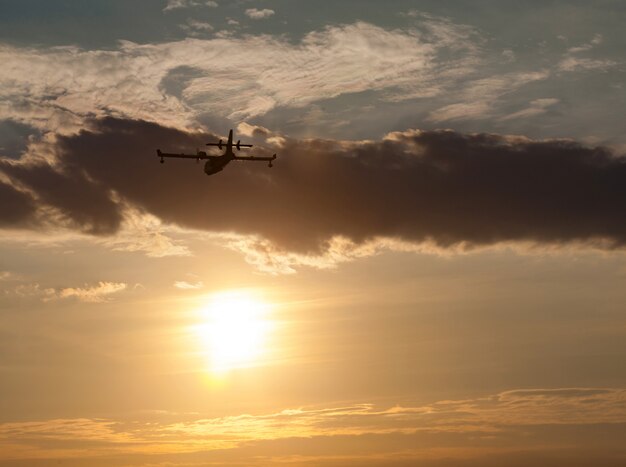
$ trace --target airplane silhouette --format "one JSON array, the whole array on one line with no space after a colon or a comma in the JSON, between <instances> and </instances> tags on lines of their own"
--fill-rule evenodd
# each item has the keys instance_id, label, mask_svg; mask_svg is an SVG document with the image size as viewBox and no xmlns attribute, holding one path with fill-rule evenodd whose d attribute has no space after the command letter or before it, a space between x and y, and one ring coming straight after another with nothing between
<instances>
[{"instance_id":1,"label":"airplane silhouette","mask_svg":"<svg viewBox=\"0 0 626 467\"><path fill-rule=\"evenodd\" d=\"M242 148L251 148L252 144L241 144L240 140L233 144L233 132L232 128L229 132L228 142L225 143L220 139L218 143L207 143L206 146L218 146L220 150L225 146L225 152L220 156L207 155L206 151L197 151L196 155L165 153L157 149L157 155L160 159L160 163L164 163L164 157L196 159L197 162L201 160L207 160L203 169L207 175L211 175L223 170L225 166L233 160L252 161L268 161L270 169L273 166L272 161L276 159L276 153L271 157L257 157L253 156L247 157L240 157L235 155L233 151L234 146L238 151Z\"/></svg>"}]
</instances>

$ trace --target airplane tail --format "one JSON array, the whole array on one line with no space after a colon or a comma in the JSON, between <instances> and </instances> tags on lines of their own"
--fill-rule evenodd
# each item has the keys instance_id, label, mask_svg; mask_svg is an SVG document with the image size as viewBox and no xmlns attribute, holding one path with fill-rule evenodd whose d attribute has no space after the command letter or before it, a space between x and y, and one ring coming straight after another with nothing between
<instances>
[{"instance_id":1,"label":"airplane tail","mask_svg":"<svg viewBox=\"0 0 626 467\"><path fill-rule=\"evenodd\" d=\"M229 136L226 145L227 148L232 148L233 132L232 128L229 132ZM224 143L222 139L220 139L218 143L206 143L207 146L216 146L220 148L221 150L224 144Z\"/></svg>"},{"instance_id":2,"label":"airplane tail","mask_svg":"<svg viewBox=\"0 0 626 467\"><path fill-rule=\"evenodd\" d=\"M227 149L232 150L233 147L237 149L237 150L241 150L241 148L249 148L253 146L250 144L242 144L240 140L233 144L233 131L232 128L229 132L228 140L225 144L221 138L218 143L206 143L207 146L217 146L221 149L225 145Z\"/></svg>"}]
</instances>

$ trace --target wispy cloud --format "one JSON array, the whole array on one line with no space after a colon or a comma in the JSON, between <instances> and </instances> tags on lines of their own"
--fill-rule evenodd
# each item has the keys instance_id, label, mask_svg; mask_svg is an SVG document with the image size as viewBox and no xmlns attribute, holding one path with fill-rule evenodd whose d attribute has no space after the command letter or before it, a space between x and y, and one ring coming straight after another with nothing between
<instances>
[{"instance_id":1,"label":"wispy cloud","mask_svg":"<svg viewBox=\"0 0 626 467\"><path fill-rule=\"evenodd\" d=\"M439 123L441 122L462 119L485 119L495 115L496 106L504 95L517 91L525 85L548 78L550 74L548 70L524 73L510 73L468 81L457 94L457 103L446 105L429 113L428 120Z\"/></svg>"},{"instance_id":2,"label":"wispy cloud","mask_svg":"<svg viewBox=\"0 0 626 467\"><path fill-rule=\"evenodd\" d=\"M588 51L592 49L597 45L601 44L603 42L603 38L601 34L596 34L592 40L588 43L579 46L571 47L567 50L567 54L574 54Z\"/></svg>"},{"instance_id":3,"label":"wispy cloud","mask_svg":"<svg viewBox=\"0 0 626 467\"><path fill-rule=\"evenodd\" d=\"M167 3L163 10L164 11L169 11L177 9L181 9L194 7L203 6L214 8L218 6L217 2L213 0L167 0Z\"/></svg>"},{"instance_id":4,"label":"wispy cloud","mask_svg":"<svg viewBox=\"0 0 626 467\"><path fill-rule=\"evenodd\" d=\"M499 115L499 107L507 95L518 92L525 86L535 82L548 80L559 74L587 70L607 70L618 63L609 59L581 57L582 53L591 50L602 42L602 35L596 35L590 42L577 47L570 47L563 57L551 66L547 66L542 69L501 73L493 73L488 77L470 77L464 82L459 84L458 89L451 92L449 98L455 102L440 107L430 112L426 119L438 123L457 120L472 120L494 118L501 120L509 120L517 118L526 118L538 115L545 112L546 108L551 105L550 101L543 99L534 100L529 108L510 115ZM509 62L515 61L515 53L511 50L503 50L502 57Z\"/></svg>"},{"instance_id":5,"label":"wispy cloud","mask_svg":"<svg viewBox=\"0 0 626 467\"><path fill-rule=\"evenodd\" d=\"M84 302L97 303L101 303L109 300L109 295L117 293L126 289L127 285L123 283L101 281L95 286L86 285L83 287L67 287L63 288L43 287L38 283L20 283L9 289L4 290L5 295L12 295L25 298L32 297L45 302L56 300L74 298Z\"/></svg>"},{"instance_id":6,"label":"wispy cloud","mask_svg":"<svg viewBox=\"0 0 626 467\"><path fill-rule=\"evenodd\" d=\"M174 287L183 290L196 290L201 289L204 287L204 283L201 281L193 282L193 283L186 281L182 280L184 281L175 281L174 283Z\"/></svg>"},{"instance_id":7,"label":"wispy cloud","mask_svg":"<svg viewBox=\"0 0 626 467\"><path fill-rule=\"evenodd\" d=\"M48 287L43 287L37 283L21 283L12 288L4 290L5 295L13 295L24 298L35 297L44 301L52 300L58 297L58 292L54 288Z\"/></svg>"},{"instance_id":8,"label":"wispy cloud","mask_svg":"<svg viewBox=\"0 0 626 467\"><path fill-rule=\"evenodd\" d=\"M571 47L567 50L564 56L557 65L557 70L564 72L568 72L592 70L606 70L617 65L617 62L607 59L602 59L587 57L581 57L580 55L590 51L603 42L603 36L598 34L589 42L579 46Z\"/></svg>"},{"instance_id":9,"label":"wispy cloud","mask_svg":"<svg viewBox=\"0 0 626 467\"><path fill-rule=\"evenodd\" d=\"M127 286L125 283L121 283L105 282L101 281L96 286L74 287L60 289L57 293L57 298L67 298L74 297L82 301L89 302L102 302L106 301L109 295L125 290Z\"/></svg>"},{"instance_id":10,"label":"wispy cloud","mask_svg":"<svg viewBox=\"0 0 626 467\"><path fill-rule=\"evenodd\" d=\"M203 22L191 19L188 19L186 23L180 25L180 28L184 30L189 32L193 36L197 36L203 33L207 33L213 31L214 27L208 22Z\"/></svg>"},{"instance_id":11,"label":"wispy cloud","mask_svg":"<svg viewBox=\"0 0 626 467\"><path fill-rule=\"evenodd\" d=\"M540 98L542 99L537 99L530 102L528 107L524 109L518 111L504 116L500 120L510 120L520 118L527 118L536 116L541 114L546 113L549 108L559 103L559 99L553 98Z\"/></svg>"},{"instance_id":12,"label":"wispy cloud","mask_svg":"<svg viewBox=\"0 0 626 467\"><path fill-rule=\"evenodd\" d=\"M618 64L617 62L607 59L600 59L584 58L571 56L567 56L560 61L558 65L559 70L569 72L580 70L582 71L587 70L606 70Z\"/></svg>"},{"instance_id":13,"label":"wispy cloud","mask_svg":"<svg viewBox=\"0 0 626 467\"><path fill-rule=\"evenodd\" d=\"M191 254L188 248L172 237L181 231L173 226L166 226L157 217L138 210L129 205L124 208L124 219L118 232L113 236L97 239L97 241L115 251L138 252L144 253L148 256L158 258L170 256L187 256Z\"/></svg>"},{"instance_id":14,"label":"wispy cloud","mask_svg":"<svg viewBox=\"0 0 626 467\"><path fill-rule=\"evenodd\" d=\"M282 248L268 240L255 235L240 235L224 233L211 235L211 239L218 240L220 244L244 255L246 262L262 272L274 275L283 274L295 274L298 267L309 267L319 269L333 269L343 263L370 256L389 250L398 251L431 252L436 250L436 246L423 244L418 246L397 239L383 238L374 238L364 243L357 243L347 238L339 236L335 236L326 241L322 253L297 253Z\"/></svg>"},{"instance_id":15,"label":"wispy cloud","mask_svg":"<svg viewBox=\"0 0 626 467\"><path fill-rule=\"evenodd\" d=\"M394 405L382 408L367 403L321 408L295 408L262 415L241 415L207 418L185 416L177 421L164 423L156 419L148 422L102 419L75 419L6 423L0 424L0 446L13 453L12 458L81 457L83 446L89 443L91 455L113 449L117 455L126 453L160 455L202 452L217 454L222 450L234 450L238 461L249 456L251 460L265 452L264 443L287 443L307 439L325 449L299 453L301 460L314 460L320 454L332 455L327 441L333 438L345 439L378 436L396 436L395 442L379 446L381 458L391 458L403 451L409 460L427 455L429 459L468 458L468 452L461 449L481 439L482 455L508 449L531 448L538 438L543 438L542 449L558 448L558 441L551 441L551 432L560 433L561 427L578 427L576 431L591 436L599 424L614 424L617 431L626 421L626 391L622 389L586 388L515 390L476 399L441 401L425 405ZM358 457L367 453L366 443L360 442L360 448L349 455ZM605 449L619 450L619 443L605 444ZM66 451L62 456L53 449L57 445L65 447ZM414 451L415 446L427 446Z\"/></svg>"},{"instance_id":16,"label":"wispy cloud","mask_svg":"<svg viewBox=\"0 0 626 467\"><path fill-rule=\"evenodd\" d=\"M218 37L206 40L192 39L169 43L141 45L123 41L118 50L84 50L74 47L35 48L5 45L0 48L0 60L5 65L0 80L0 115L39 129L70 132L79 130L87 115L114 115L153 120L177 126L193 125L198 115L206 111L236 120L263 114L277 107L300 107L315 101L367 90L384 91L384 98L395 101L437 94L477 65L478 50L473 46L475 35L462 26L430 18L419 22L414 28L405 30L388 30L364 22L330 27L309 33L298 43L271 36ZM207 32L211 25L193 21L183 26L197 32ZM177 81L181 67L194 72Z\"/></svg>"}]
</instances>

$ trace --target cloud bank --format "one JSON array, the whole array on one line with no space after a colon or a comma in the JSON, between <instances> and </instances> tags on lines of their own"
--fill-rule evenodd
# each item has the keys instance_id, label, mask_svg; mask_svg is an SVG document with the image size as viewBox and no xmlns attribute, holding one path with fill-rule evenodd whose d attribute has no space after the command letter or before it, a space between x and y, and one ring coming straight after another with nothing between
<instances>
[{"instance_id":1,"label":"cloud bank","mask_svg":"<svg viewBox=\"0 0 626 467\"><path fill-rule=\"evenodd\" d=\"M450 130L394 132L381 141L357 141L301 140L279 137L260 127L252 131L258 141L269 140L278 145L279 158L273 169L254 163L233 163L221 174L208 178L200 166L188 161L169 161L161 166L153 152L156 147L177 152L202 146L204 142L216 139L217 135L189 133L147 122L109 118L93 121L90 129L73 136L59 137L55 149L58 160L54 165L32 159L21 162L1 160L0 170L11 183L0 186L22 207L4 209L3 225L41 223L41 209L47 209L46 221L53 219L84 232L107 236L119 231L128 205L166 222L198 230L260 236L280 250L299 252L322 252L332 238L346 238L359 245L377 238L393 238L413 243L430 242L440 247L492 245L501 242L559 243L601 241L605 247L622 247L626 241L626 161L601 147L588 147L569 140L532 141L527 138L486 134L462 134ZM268 149L255 148L258 154L270 153Z\"/></svg>"}]
</instances>

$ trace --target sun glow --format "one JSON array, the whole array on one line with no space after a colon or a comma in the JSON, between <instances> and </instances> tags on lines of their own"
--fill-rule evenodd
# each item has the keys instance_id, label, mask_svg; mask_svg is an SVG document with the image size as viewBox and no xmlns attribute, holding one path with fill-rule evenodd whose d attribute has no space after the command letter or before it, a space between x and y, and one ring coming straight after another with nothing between
<instances>
[{"instance_id":1,"label":"sun glow","mask_svg":"<svg viewBox=\"0 0 626 467\"><path fill-rule=\"evenodd\" d=\"M268 336L273 327L273 323L267 318L270 310L269 305L248 292L237 291L217 294L211 300L201 311L204 323L196 326L196 332L209 359L211 371L215 373L223 373L234 369L255 366L267 350L267 342Z\"/></svg>"}]
</instances>

